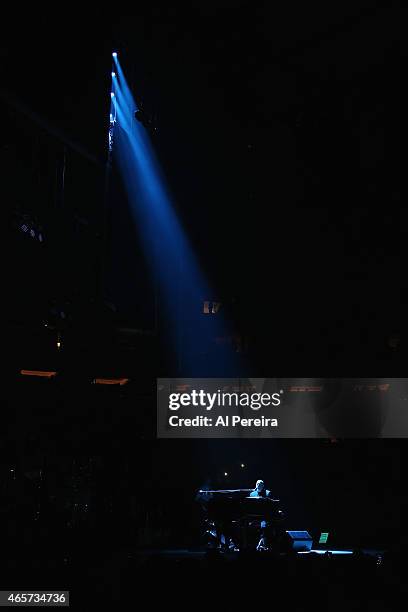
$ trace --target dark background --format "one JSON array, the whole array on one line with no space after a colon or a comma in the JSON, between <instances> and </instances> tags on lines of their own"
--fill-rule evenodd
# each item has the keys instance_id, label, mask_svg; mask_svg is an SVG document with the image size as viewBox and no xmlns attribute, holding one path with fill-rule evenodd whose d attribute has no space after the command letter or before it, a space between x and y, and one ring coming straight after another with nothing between
<instances>
[{"instance_id":1,"label":"dark background","mask_svg":"<svg viewBox=\"0 0 408 612\"><path fill-rule=\"evenodd\" d=\"M178 371L162 345L160 313L154 309L155 295L133 230L115 214L115 202L124 201L119 185L105 217L104 186L112 51L117 49L137 99L155 119L158 129L153 141L186 231L214 291L209 299L220 300L251 370L256 376L404 376L406 348L407 226L405 166L407 127L405 9L400 3L331 3L322 5L221 2L175 7L146 3L127 15L117 10L80 15L70 9L8 17L1 40L2 89L1 189L7 242L3 296L8 311L3 378L9 397L1 443L5 523L31 526L38 511L45 531L52 525L57 533L84 526L80 534L97 540L102 528L112 543L132 541L135 545L174 545L196 541L196 510L190 515L195 489L210 477L215 486L249 487L261 476L284 504L293 528L334 530L343 545L390 545L396 542L406 504L405 476L407 457L405 441L164 441L155 439L155 377ZM89 383L97 376L129 376L132 382L125 388L97 388ZM22 380L20 369L57 369L58 380ZM23 218L43 229L42 243L19 230ZM62 338L63 350L56 350L57 336Z\"/></svg>"},{"instance_id":2,"label":"dark background","mask_svg":"<svg viewBox=\"0 0 408 612\"><path fill-rule=\"evenodd\" d=\"M268 377L270 356L288 364L325 366L328 358L339 367L359 369L370 361L366 374L387 354L387 337L397 333L402 351L406 343L405 303L408 295L405 276L406 236L406 187L403 174L406 131L406 94L403 79L407 50L403 34L405 11L398 3L346 3L306 6L290 3L280 7L240 2L165 8L153 3L130 14L108 16L95 22L95 16L38 14L29 19L10 20L2 42L4 118L2 157L4 199L11 214L17 208L37 215L47 231L44 245L20 244L25 236L12 234L13 252L8 270L12 279L7 299L16 322L46 318L51 300L66 301L73 317L88 304L90 320L101 316L105 325L112 311L100 302L101 296L117 309L114 319L131 327L153 328L152 292L135 235L115 212L115 196L107 236L102 204L108 121L111 51L117 48L137 100L158 121L154 144L173 194L178 213L214 292L208 299L219 299L250 354L250 361ZM65 142L65 188L61 189L64 143L49 133L59 130L82 149L73 151ZM42 128L33 121L33 113L42 118ZM106 254L104 269L100 263L99 252ZM97 294L100 303L89 306Z\"/></svg>"}]
</instances>

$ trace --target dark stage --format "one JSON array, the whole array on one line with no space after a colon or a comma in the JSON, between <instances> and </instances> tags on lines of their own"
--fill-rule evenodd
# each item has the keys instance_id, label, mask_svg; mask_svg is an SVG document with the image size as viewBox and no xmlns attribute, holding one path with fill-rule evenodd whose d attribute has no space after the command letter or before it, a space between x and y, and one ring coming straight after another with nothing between
<instances>
[{"instance_id":1,"label":"dark stage","mask_svg":"<svg viewBox=\"0 0 408 612\"><path fill-rule=\"evenodd\" d=\"M253 585L265 585L267 601L290 608L300 609L339 610L355 605L376 610L393 609L395 593L403 593L404 570L401 558L390 556L379 550L313 552L307 553L222 553L199 550L173 549L135 550L127 545L113 549L82 550L79 559L59 561L51 556L45 562L37 558L15 561L10 557L6 568L1 569L9 589L20 589L23 582L25 590L43 588L49 591L70 587L71 605L74 609L92 609L101 605L133 605L139 600L141 591L153 581L155 585L155 602L161 604L176 601L181 588L188 588L193 600L207 601L213 605L215 600L223 604L237 605L252 597ZM14 577L19 571L19 581Z\"/></svg>"}]
</instances>

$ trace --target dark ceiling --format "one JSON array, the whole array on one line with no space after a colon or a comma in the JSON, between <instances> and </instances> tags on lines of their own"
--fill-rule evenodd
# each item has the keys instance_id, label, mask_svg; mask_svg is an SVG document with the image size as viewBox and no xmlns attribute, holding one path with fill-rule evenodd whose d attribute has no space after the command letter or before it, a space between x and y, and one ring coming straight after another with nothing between
<instances>
[{"instance_id":1,"label":"dark ceiling","mask_svg":"<svg viewBox=\"0 0 408 612\"><path fill-rule=\"evenodd\" d=\"M85 188L91 162L84 168L75 160L85 153L101 160L105 158L112 49L117 49L135 95L159 121L155 145L184 225L218 296L238 296L250 311L272 313L279 320L289 317L301 326L312 320L328 326L343 319L386 322L404 309L407 212L404 155L407 133L405 75L407 52L404 29L406 10L398 3L283 3L219 2L184 6L145 4L130 14L115 10L82 15L72 10L25 15L25 20L10 18L1 43L3 86L14 116L7 129L2 154L12 169L10 152L29 167L38 157L38 143L51 132L56 143L68 139L79 147L68 163L73 183L64 214L98 218L101 193L96 181ZM44 196L30 190L30 206L52 216L55 197L44 207ZM16 129L21 130L23 114L27 130L16 145ZM43 164L54 178L54 160ZM22 181L11 171L14 186ZM387 285L387 296L378 288ZM297 309L301 298L302 316Z\"/></svg>"}]
</instances>

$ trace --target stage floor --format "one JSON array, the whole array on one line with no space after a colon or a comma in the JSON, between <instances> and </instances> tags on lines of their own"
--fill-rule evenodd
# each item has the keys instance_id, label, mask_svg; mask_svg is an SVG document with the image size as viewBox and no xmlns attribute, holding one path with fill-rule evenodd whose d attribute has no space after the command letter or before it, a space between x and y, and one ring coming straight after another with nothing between
<instances>
[{"instance_id":1,"label":"stage floor","mask_svg":"<svg viewBox=\"0 0 408 612\"><path fill-rule=\"evenodd\" d=\"M348 548L342 548L312 549L309 551L294 551L284 552L264 551L258 552L252 549L240 551L221 551L217 549L205 549L167 548L165 549L145 549L136 551L131 554L132 558L140 558L159 557L170 560L185 559L189 558L198 560L218 555L224 558L232 561L248 555L264 558L270 557L275 559L279 558L283 559L294 556L303 557L308 556L312 557L321 556L347 556L354 557L361 556L374 557L378 560L382 559L386 551L372 548L355 550Z\"/></svg>"}]
</instances>

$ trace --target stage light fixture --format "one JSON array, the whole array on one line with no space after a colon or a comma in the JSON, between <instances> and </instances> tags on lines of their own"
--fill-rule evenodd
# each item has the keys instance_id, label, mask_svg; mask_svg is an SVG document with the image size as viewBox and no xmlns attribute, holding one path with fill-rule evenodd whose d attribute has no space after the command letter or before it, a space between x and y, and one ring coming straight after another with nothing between
<instances>
[{"instance_id":1,"label":"stage light fixture","mask_svg":"<svg viewBox=\"0 0 408 612\"><path fill-rule=\"evenodd\" d=\"M112 57L116 58L117 56L117 52L113 52L112 55Z\"/></svg>"},{"instance_id":2,"label":"stage light fixture","mask_svg":"<svg viewBox=\"0 0 408 612\"><path fill-rule=\"evenodd\" d=\"M56 371L49 371L29 370L25 370L23 369L19 372L24 376L30 376L37 377L52 378L56 376Z\"/></svg>"},{"instance_id":3,"label":"stage light fixture","mask_svg":"<svg viewBox=\"0 0 408 612\"><path fill-rule=\"evenodd\" d=\"M114 92L111 92L111 98L115 97L115 96Z\"/></svg>"},{"instance_id":4,"label":"stage light fixture","mask_svg":"<svg viewBox=\"0 0 408 612\"><path fill-rule=\"evenodd\" d=\"M36 240L40 242L44 242L44 236L42 227L37 220L26 213L21 213L15 212L16 218L13 223L14 227L15 227L25 234Z\"/></svg>"},{"instance_id":5,"label":"stage light fixture","mask_svg":"<svg viewBox=\"0 0 408 612\"><path fill-rule=\"evenodd\" d=\"M93 380L93 384L108 385L118 385L122 386L128 383L129 379L127 378L113 378L109 379L103 378L96 378Z\"/></svg>"},{"instance_id":6,"label":"stage light fixture","mask_svg":"<svg viewBox=\"0 0 408 612\"><path fill-rule=\"evenodd\" d=\"M111 73L112 78L115 78L116 77L116 73L114 72Z\"/></svg>"}]
</instances>

